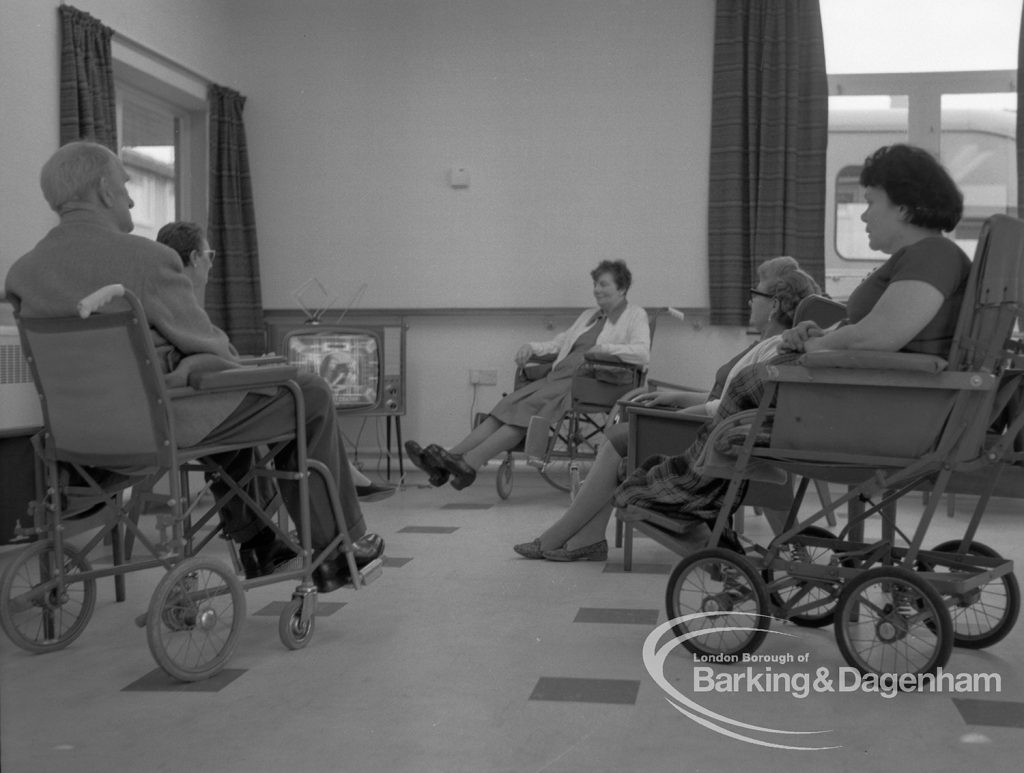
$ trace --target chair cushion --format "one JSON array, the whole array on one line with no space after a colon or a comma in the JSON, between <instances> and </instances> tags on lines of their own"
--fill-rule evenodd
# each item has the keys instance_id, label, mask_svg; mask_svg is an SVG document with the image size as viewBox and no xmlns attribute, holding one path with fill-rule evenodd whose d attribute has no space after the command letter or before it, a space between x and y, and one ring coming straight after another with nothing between
<instances>
[{"instance_id":1,"label":"chair cushion","mask_svg":"<svg viewBox=\"0 0 1024 773\"><path fill-rule=\"evenodd\" d=\"M946 369L948 365L946 360L938 356L912 353L862 350L821 350L804 354L797 360L798 364L810 368L847 368L893 370L929 373L938 373Z\"/></svg>"}]
</instances>

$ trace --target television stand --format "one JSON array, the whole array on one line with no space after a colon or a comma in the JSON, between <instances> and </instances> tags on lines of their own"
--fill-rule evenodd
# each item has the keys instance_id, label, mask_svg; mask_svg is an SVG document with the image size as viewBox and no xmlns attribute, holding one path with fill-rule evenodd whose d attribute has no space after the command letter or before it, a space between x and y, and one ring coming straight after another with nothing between
<instances>
[{"instance_id":1,"label":"television stand","mask_svg":"<svg viewBox=\"0 0 1024 773\"><path fill-rule=\"evenodd\" d=\"M391 465L392 455L391 451L392 427L392 419L394 422L395 430L397 442L396 447L396 455L398 460L399 482L404 482L404 469L403 450L401 428L401 416L389 414L386 417L386 445L387 463L386 472L387 480L390 481L391 477Z\"/></svg>"}]
</instances>

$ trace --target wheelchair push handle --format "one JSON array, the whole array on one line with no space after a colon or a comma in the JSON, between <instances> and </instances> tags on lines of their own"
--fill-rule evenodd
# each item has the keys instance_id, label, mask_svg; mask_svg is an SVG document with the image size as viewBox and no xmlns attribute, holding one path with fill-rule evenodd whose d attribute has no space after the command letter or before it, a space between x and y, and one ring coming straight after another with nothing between
<instances>
[{"instance_id":1,"label":"wheelchair push handle","mask_svg":"<svg viewBox=\"0 0 1024 773\"><path fill-rule=\"evenodd\" d=\"M124 297L126 290L122 284L111 284L100 288L82 299L78 304L78 310L79 314L83 319L87 318L93 313L103 306L109 303L114 299Z\"/></svg>"}]
</instances>

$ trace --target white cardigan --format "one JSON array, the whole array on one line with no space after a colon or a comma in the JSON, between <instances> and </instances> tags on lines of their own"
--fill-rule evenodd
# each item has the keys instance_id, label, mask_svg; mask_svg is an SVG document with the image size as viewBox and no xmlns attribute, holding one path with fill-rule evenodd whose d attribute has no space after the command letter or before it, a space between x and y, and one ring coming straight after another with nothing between
<instances>
[{"instance_id":1,"label":"white cardigan","mask_svg":"<svg viewBox=\"0 0 1024 773\"><path fill-rule=\"evenodd\" d=\"M614 322L610 315L597 338L595 351L618 356L623 362L639 365L646 365L650 358L650 328L646 312L642 307L629 303ZM542 342L529 342L534 355L539 356L557 353L556 364L567 356L576 340L590 327L589 323L600 310L600 308L584 310L570 328L550 341Z\"/></svg>"}]
</instances>

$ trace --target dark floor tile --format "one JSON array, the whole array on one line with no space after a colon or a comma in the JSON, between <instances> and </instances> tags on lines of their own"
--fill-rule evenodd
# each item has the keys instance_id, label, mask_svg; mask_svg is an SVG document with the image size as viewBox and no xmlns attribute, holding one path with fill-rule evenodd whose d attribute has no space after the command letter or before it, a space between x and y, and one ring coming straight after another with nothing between
<instances>
[{"instance_id":1,"label":"dark floor tile","mask_svg":"<svg viewBox=\"0 0 1024 773\"><path fill-rule=\"evenodd\" d=\"M459 527L424 526L407 526L398 530L398 533L412 533L435 534L449 534L457 531Z\"/></svg>"},{"instance_id":2,"label":"dark floor tile","mask_svg":"<svg viewBox=\"0 0 1024 773\"><path fill-rule=\"evenodd\" d=\"M603 573L648 574L669 574L674 565L655 563L642 563L634 562L630 572L624 572L623 565L618 563L606 563L603 569Z\"/></svg>"},{"instance_id":3,"label":"dark floor tile","mask_svg":"<svg viewBox=\"0 0 1024 773\"><path fill-rule=\"evenodd\" d=\"M493 508L493 503L449 503L441 506L439 509L446 510L485 510Z\"/></svg>"},{"instance_id":4,"label":"dark floor tile","mask_svg":"<svg viewBox=\"0 0 1024 773\"><path fill-rule=\"evenodd\" d=\"M386 567L398 568L403 566L411 561L412 557L394 557L385 555L383 558L383 566Z\"/></svg>"},{"instance_id":5,"label":"dark floor tile","mask_svg":"<svg viewBox=\"0 0 1024 773\"><path fill-rule=\"evenodd\" d=\"M245 673L248 669L224 669L210 678L196 682L181 682L158 668L125 687L121 691L168 692L218 692Z\"/></svg>"},{"instance_id":6,"label":"dark floor tile","mask_svg":"<svg viewBox=\"0 0 1024 773\"><path fill-rule=\"evenodd\" d=\"M345 606L345 602L325 602L318 599L316 607L316 617L325 617L333 614ZM256 612L250 613L254 616L279 616L288 602L284 601L276 601L268 604Z\"/></svg>"},{"instance_id":7,"label":"dark floor tile","mask_svg":"<svg viewBox=\"0 0 1024 773\"><path fill-rule=\"evenodd\" d=\"M966 724L973 725L1008 727L1024 728L1024 703L1018 702L977 699L966 699L954 698L953 702Z\"/></svg>"},{"instance_id":8,"label":"dark floor tile","mask_svg":"<svg viewBox=\"0 0 1024 773\"><path fill-rule=\"evenodd\" d=\"M592 623L627 624L636 624L653 626L657 624L659 613L657 609L592 608L580 608L573 622Z\"/></svg>"},{"instance_id":9,"label":"dark floor tile","mask_svg":"<svg viewBox=\"0 0 1024 773\"><path fill-rule=\"evenodd\" d=\"M541 677L530 696L530 700L620 704L631 705L635 704L640 682L636 680L553 677Z\"/></svg>"}]
</instances>

